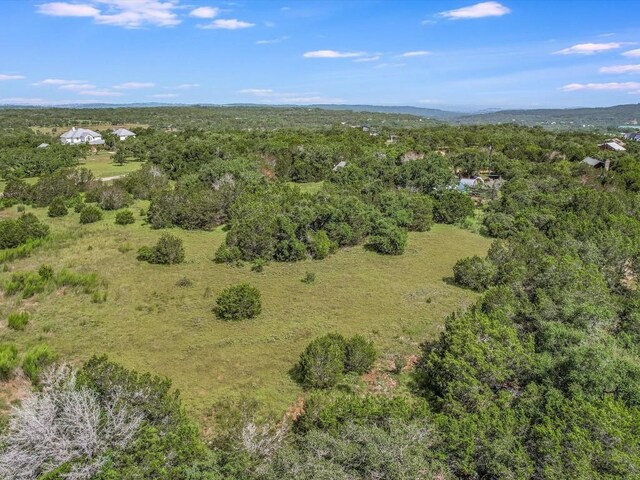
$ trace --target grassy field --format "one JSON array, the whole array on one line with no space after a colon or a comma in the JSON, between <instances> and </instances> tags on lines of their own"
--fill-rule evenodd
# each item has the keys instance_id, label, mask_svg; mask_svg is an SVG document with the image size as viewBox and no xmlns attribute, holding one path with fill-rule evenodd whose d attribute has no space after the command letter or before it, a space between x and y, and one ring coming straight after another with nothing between
<instances>
[{"instance_id":1,"label":"grassy field","mask_svg":"<svg viewBox=\"0 0 640 480\"><path fill-rule=\"evenodd\" d=\"M437 225L431 232L410 234L406 253L398 257L381 256L359 247L342 250L325 260L268 265L262 273L252 273L248 265L237 267L215 264L210 260L225 235L221 228L211 232L171 231L185 241L186 263L174 266L151 265L136 261L136 251L140 246L153 244L162 233L142 224L140 216L132 226L115 226L113 212L107 212L102 222L80 227L76 213L63 218L47 219L55 235L65 236L53 249L36 251L31 257L14 261L0 277L6 280L12 271L36 270L42 263L83 272L96 272L108 282L108 300L101 304L92 303L90 296L62 291L21 302L14 297L0 298L0 333L3 341L15 342L21 351L36 343L47 343L66 359L79 363L94 354L108 354L112 359L140 371L149 371L170 377L182 393L190 412L204 416L217 399L247 394L275 411L283 411L301 391L286 374L310 340L319 335L334 331L349 335L360 333L373 340L381 353L416 353L419 343L440 333L445 315L472 303L475 294L445 283L457 258L487 252L489 240L456 227ZM246 281L258 287L263 295L263 312L257 319L235 323L217 320L211 311L218 293L229 285ZM15 332L6 327L6 316L12 311L25 308L33 315L25 331ZM315 284L300 282L307 271L317 274ZM176 282L185 276L194 283L189 287L177 287ZM4 217L18 215L14 207L0 213ZM45 219L45 209L28 209ZM133 210L137 213L147 205L138 202Z\"/></svg>"},{"instance_id":2,"label":"grassy field","mask_svg":"<svg viewBox=\"0 0 640 480\"><path fill-rule=\"evenodd\" d=\"M80 166L85 167L91 170L97 178L111 177L126 174L137 170L142 166L142 162L128 162L121 166L112 162L113 154L106 151L101 151L96 154L89 154L87 157L85 162L81 162Z\"/></svg>"}]
</instances>

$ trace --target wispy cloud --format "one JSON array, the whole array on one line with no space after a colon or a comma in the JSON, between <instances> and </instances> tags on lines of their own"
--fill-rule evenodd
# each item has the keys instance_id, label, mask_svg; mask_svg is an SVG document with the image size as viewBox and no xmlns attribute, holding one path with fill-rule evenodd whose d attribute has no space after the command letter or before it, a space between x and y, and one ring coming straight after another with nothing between
<instances>
[{"instance_id":1,"label":"wispy cloud","mask_svg":"<svg viewBox=\"0 0 640 480\"><path fill-rule=\"evenodd\" d=\"M272 89L256 88L250 88L248 89L243 89L238 91L238 93L252 96L264 103L275 104L316 104L339 103L343 102L343 100L339 98L330 98L324 97L318 92L292 93L278 92Z\"/></svg>"},{"instance_id":2,"label":"wispy cloud","mask_svg":"<svg viewBox=\"0 0 640 480\"><path fill-rule=\"evenodd\" d=\"M174 93L167 93L165 94L155 94L150 96L153 98L160 98L158 99L165 98L173 98L178 97L178 94Z\"/></svg>"},{"instance_id":3,"label":"wispy cloud","mask_svg":"<svg viewBox=\"0 0 640 480\"><path fill-rule=\"evenodd\" d=\"M610 42L608 43L591 43L577 44L567 48L552 53L555 54L568 55L573 54L590 55L615 49L622 47L625 44L618 42Z\"/></svg>"},{"instance_id":4,"label":"wispy cloud","mask_svg":"<svg viewBox=\"0 0 640 480\"><path fill-rule=\"evenodd\" d=\"M9 98L0 98L0 104L19 105L40 105L45 104L50 102L40 98L34 98L14 97Z\"/></svg>"},{"instance_id":5,"label":"wispy cloud","mask_svg":"<svg viewBox=\"0 0 640 480\"><path fill-rule=\"evenodd\" d=\"M189 14L189 16L197 18L207 19L214 18L221 12L218 8L203 6L205 7L199 7L192 10Z\"/></svg>"},{"instance_id":6,"label":"wispy cloud","mask_svg":"<svg viewBox=\"0 0 640 480\"><path fill-rule=\"evenodd\" d=\"M632 57L640 57L640 49L634 49L622 53L623 56Z\"/></svg>"},{"instance_id":7,"label":"wispy cloud","mask_svg":"<svg viewBox=\"0 0 640 480\"><path fill-rule=\"evenodd\" d=\"M377 65L373 68L379 69L386 68L402 68L406 66L406 64L404 63L381 63Z\"/></svg>"},{"instance_id":8,"label":"wispy cloud","mask_svg":"<svg viewBox=\"0 0 640 480\"><path fill-rule=\"evenodd\" d=\"M378 55L372 55L374 56L369 56L365 57L357 58L352 61L356 62L371 62L379 60L381 57Z\"/></svg>"},{"instance_id":9,"label":"wispy cloud","mask_svg":"<svg viewBox=\"0 0 640 480\"><path fill-rule=\"evenodd\" d=\"M70 85L87 84L88 82L84 80L76 80L54 79L47 79L31 84L37 86L56 86L61 88Z\"/></svg>"},{"instance_id":10,"label":"wispy cloud","mask_svg":"<svg viewBox=\"0 0 640 480\"><path fill-rule=\"evenodd\" d=\"M255 42L258 45L262 45L277 44L282 42L288 40L289 36L284 36L277 38L273 39L259 40Z\"/></svg>"},{"instance_id":11,"label":"wispy cloud","mask_svg":"<svg viewBox=\"0 0 640 480\"><path fill-rule=\"evenodd\" d=\"M87 83L70 83L68 84L61 85L60 84L59 89L64 90L70 90L75 91L88 90L95 89L96 85L91 84Z\"/></svg>"},{"instance_id":12,"label":"wispy cloud","mask_svg":"<svg viewBox=\"0 0 640 480\"><path fill-rule=\"evenodd\" d=\"M640 82L611 82L607 83L588 83L584 84L580 83L574 83L568 84L560 88L561 91L570 92L587 90L596 91L620 91L640 89Z\"/></svg>"},{"instance_id":13,"label":"wispy cloud","mask_svg":"<svg viewBox=\"0 0 640 480\"><path fill-rule=\"evenodd\" d=\"M111 97L122 96L124 93L106 89L92 89L88 90L84 90L77 92L81 95L88 95L98 97Z\"/></svg>"},{"instance_id":14,"label":"wispy cloud","mask_svg":"<svg viewBox=\"0 0 640 480\"><path fill-rule=\"evenodd\" d=\"M235 19L217 19L210 23L205 25L198 25L199 28L206 29L219 29L234 30L247 28L254 27L256 23L252 23Z\"/></svg>"},{"instance_id":15,"label":"wispy cloud","mask_svg":"<svg viewBox=\"0 0 640 480\"><path fill-rule=\"evenodd\" d=\"M640 64L629 64L627 65L618 65L602 67L599 70L600 73L625 74L623 73L640 73Z\"/></svg>"},{"instance_id":16,"label":"wispy cloud","mask_svg":"<svg viewBox=\"0 0 640 480\"><path fill-rule=\"evenodd\" d=\"M176 0L88 0L84 3L51 2L38 5L37 12L44 15L63 17L83 17L92 18L95 23L130 28L138 28L146 26L155 26L166 27L178 25L181 21L177 13L179 6Z\"/></svg>"},{"instance_id":17,"label":"wispy cloud","mask_svg":"<svg viewBox=\"0 0 640 480\"><path fill-rule=\"evenodd\" d=\"M147 82L127 82L125 83L119 84L114 86L113 88L115 89L124 90L137 89L150 88L155 87L155 83Z\"/></svg>"},{"instance_id":18,"label":"wispy cloud","mask_svg":"<svg viewBox=\"0 0 640 480\"><path fill-rule=\"evenodd\" d=\"M25 79L25 77L21 75L20 75L0 74L0 81L17 80Z\"/></svg>"},{"instance_id":19,"label":"wispy cloud","mask_svg":"<svg viewBox=\"0 0 640 480\"><path fill-rule=\"evenodd\" d=\"M502 16L510 13L512 11L509 8L495 1L488 1L475 4L470 6L452 10L441 12L437 15L442 17L454 20L483 18L488 17Z\"/></svg>"},{"instance_id":20,"label":"wispy cloud","mask_svg":"<svg viewBox=\"0 0 640 480\"><path fill-rule=\"evenodd\" d=\"M343 52L332 50L318 50L314 51L305 52L303 55L304 58L351 58L362 57L367 54L364 52Z\"/></svg>"},{"instance_id":21,"label":"wispy cloud","mask_svg":"<svg viewBox=\"0 0 640 480\"><path fill-rule=\"evenodd\" d=\"M184 83L186 84L180 84L175 86L171 86L165 87L163 88L170 89L179 89L181 90L186 89L190 89L200 87L200 84L194 83L190 84Z\"/></svg>"},{"instance_id":22,"label":"wispy cloud","mask_svg":"<svg viewBox=\"0 0 640 480\"><path fill-rule=\"evenodd\" d=\"M412 51L406 52L400 55L402 57L415 57L428 55L432 52L422 50L420 51Z\"/></svg>"}]
</instances>

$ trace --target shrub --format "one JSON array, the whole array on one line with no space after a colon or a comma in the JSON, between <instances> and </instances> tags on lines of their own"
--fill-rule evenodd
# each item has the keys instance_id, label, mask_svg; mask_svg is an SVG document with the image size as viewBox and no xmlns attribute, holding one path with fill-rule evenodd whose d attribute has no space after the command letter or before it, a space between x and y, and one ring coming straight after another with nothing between
<instances>
[{"instance_id":1,"label":"shrub","mask_svg":"<svg viewBox=\"0 0 640 480\"><path fill-rule=\"evenodd\" d=\"M360 335L355 335L346 342L345 351L345 362L344 364L345 372L354 372L358 374L364 373L370 370L375 362L377 355L373 342L368 341Z\"/></svg>"},{"instance_id":2,"label":"shrub","mask_svg":"<svg viewBox=\"0 0 640 480\"><path fill-rule=\"evenodd\" d=\"M442 194L437 201L434 210L434 220L439 223L450 224L458 223L468 216L473 214L475 206L473 201L468 195L456 190L451 190Z\"/></svg>"},{"instance_id":3,"label":"shrub","mask_svg":"<svg viewBox=\"0 0 640 480\"><path fill-rule=\"evenodd\" d=\"M225 288L218 298L214 310L218 318L225 320L238 320L254 318L261 312L261 296L258 289L246 283Z\"/></svg>"},{"instance_id":4,"label":"shrub","mask_svg":"<svg viewBox=\"0 0 640 480\"><path fill-rule=\"evenodd\" d=\"M56 360L56 356L48 346L44 345L36 345L27 351L23 359L22 368L27 377L31 380L32 383L37 384L41 373L46 367L50 365Z\"/></svg>"},{"instance_id":5,"label":"shrub","mask_svg":"<svg viewBox=\"0 0 640 480\"><path fill-rule=\"evenodd\" d=\"M52 269L54 268L49 265L44 265L44 264L40 266L38 270L38 274L42 279L47 281L52 279L54 275L54 270Z\"/></svg>"},{"instance_id":6,"label":"shrub","mask_svg":"<svg viewBox=\"0 0 640 480\"><path fill-rule=\"evenodd\" d=\"M415 231L422 232L430 230L433 223L433 200L428 196L420 194L414 194L409 197L409 202L412 212L412 220L408 227L410 231Z\"/></svg>"},{"instance_id":7,"label":"shrub","mask_svg":"<svg viewBox=\"0 0 640 480\"><path fill-rule=\"evenodd\" d=\"M407 236L407 232L403 229L399 227L389 220L385 219L380 222L376 229L375 234L370 237L367 244L367 248L382 254L393 255L400 255L403 253L406 246Z\"/></svg>"},{"instance_id":8,"label":"shrub","mask_svg":"<svg viewBox=\"0 0 640 480\"><path fill-rule=\"evenodd\" d=\"M101 210L97 207L89 205L84 207L80 213L80 224L86 224L93 223L101 220L103 215Z\"/></svg>"},{"instance_id":9,"label":"shrub","mask_svg":"<svg viewBox=\"0 0 640 480\"><path fill-rule=\"evenodd\" d=\"M2 344L0 347L0 380L6 380L10 379L14 371L18 364L18 352L16 346L12 344Z\"/></svg>"},{"instance_id":10,"label":"shrub","mask_svg":"<svg viewBox=\"0 0 640 480\"><path fill-rule=\"evenodd\" d=\"M8 327L14 330L20 330L20 331L24 330L28 322L29 316L28 312L14 312L8 315Z\"/></svg>"},{"instance_id":11,"label":"shrub","mask_svg":"<svg viewBox=\"0 0 640 480\"><path fill-rule=\"evenodd\" d=\"M259 258L255 260L254 261L251 267L251 271L258 273L264 272L264 268L267 263L265 260Z\"/></svg>"},{"instance_id":12,"label":"shrub","mask_svg":"<svg viewBox=\"0 0 640 480\"><path fill-rule=\"evenodd\" d=\"M330 240L326 232L321 230L312 234L310 240L310 246L311 254L314 259L320 260L326 258L328 255L336 250L337 246L335 243Z\"/></svg>"},{"instance_id":13,"label":"shrub","mask_svg":"<svg viewBox=\"0 0 640 480\"><path fill-rule=\"evenodd\" d=\"M147 246L143 246L141 247L140 247L137 253L137 260L151 262L152 257L154 252L152 247Z\"/></svg>"},{"instance_id":14,"label":"shrub","mask_svg":"<svg viewBox=\"0 0 640 480\"><path fill-rule=\"evenodd\" d=\"M192 286L193 283L192 282L189 278L185 277L181 277L176 283L176 286L183 287L188 287Z\"/></svg>"},{"instance_id":15,"label":"shrub","mask_svg":"<svg viewBox=\"0 0 640 480\"><path fill-rule=\"evenodd\" d=\"M117 213L115 217L115 223L119 225L124 225L133 224L135 221L133 212L130 210L124 210Z\"/></svg>"},{"instance_id":16,"label":"shrub","mask_svg":"<svg viewBox=\"0 0 640 480\"><path fill-rule=\"evenodd\" d=\"M104 210L117 210L130 205L133 201L132 196L119 185L115 184L113 185L106 185L101 188L98 200L100 207Z\"/></svg>"},{"instance_id":17,"label":"shrub","mask_svg":"<svg viewBox=\"0 0 640 480\"><path fill-rule=\"evenodd\" d=\"M0 221L0 249L5 249L17 247L26 243L31 240L41 239L47 236L49 232L49 227L43 223L32 213L27 213L22 215L17 220L9 219Z\"/></svg>"},{"instance_id":18,"label":"shrub","mask_svg":"<svg viewBox=\"0 0 640 480\"><path fill-rule=\"evenodd\" d=\"M305 276L301 280L303 283L310 284L314 283L316 279L316 277L315 273L311 272L306 272Z\"/></svg>"},{"instance_id":19,"label":"shrub","mask_svg":"<svg viewBox=\"0 0 640 480\"><path fill-rule=\"evenodd\" d=\"M229 246L223 242L217 250L214 257L214 263L236 263L241 261L242 257L242 253L239 247L235 246Z\"/></svg>"},{"instance_id":20,"label":"shrub","mask_svg":"<svg viewBox=\"0 0 640 480\"><path fill-rule=\"evenodd\" d=\"M59 217L67 215L68 211L67 207L66 207L64 199L61 197L55 197L49 205L48 214L49 217Z\"/></svg>"},{"instance_id":21,"label":"shrub","mask_svg":"<svg viewBox=\"0 0 640 480\"><path fill-rule=\"evenodd\" d=\"M153 253L151 257L148 261L155 264L177 264L183 262L185 254L182 239L170 234L166 233L161 236L156 245L153 249Z\"/></svg>"},{"instance_id":22,"label":"shrub","mask_svg":"<svg viewBox=\"0 0 640 480\"><path fill-rule=\"evenodd\" d=\"M476 291L483 291L491 285L496 273L496 269L492 262L481 258L478 256L473 256L458 261L453 268L455 282L459 285L469 288Z\"/></svg>"},{"instance_id":23,"label":"shrub","mask_svg":"<svg viewBox=\"0 0 640 480\"><path fill-rule=\"evenodd\" d=\"M298 381L306 388L330 388L336 385L342 378L345 366L345 340L341 335L333 334L330 334L314 339L306 348L300 357L299 363L295 369L294 375Z\"/></svg>"}]
</instances>

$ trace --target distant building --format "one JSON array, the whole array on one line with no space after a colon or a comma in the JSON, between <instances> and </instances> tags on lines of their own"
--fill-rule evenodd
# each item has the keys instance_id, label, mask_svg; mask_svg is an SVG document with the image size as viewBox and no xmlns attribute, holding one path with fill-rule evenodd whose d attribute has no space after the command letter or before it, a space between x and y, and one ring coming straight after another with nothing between
<instances>
[{"instance_id":1,"label":"distant building","mask_svg":"<svg viewBox=\"0 0 640 480\"><path fill-rule=\"evenodd\" d=\"M346 162L344 161L340 161L339 163L334 166L332 170L335 172L336 171L340 169L345 167L346 166Z\"/></svg>"},{"instance_id":2,"label":"distant building","mask_svg":"<svg viewBox=\"0 0 640 480\"><path fill-rule=\"evenodd\" d=\"M638 132L635 132L631 133L626 133L624 136L625 139L635 141L640 141L640 133Z\"/></svg>"},{"instance_id":3,"label":"distant building","mask_svg":"<svg viewBox=\"0 0 640 480\"><path fill-rule=\"evenodd\" d=\"M580 162L596 169L603 168L608 171L610 167L610 160L603 161L590 157L586 157Z\"/></svg>"},{"instance_id":4,"label":"distant building","mask_svg":"<svg viewBox=\"0 0 640 480\"><path fill-rule=\"evenodd\" d=\"M36 147L38 148L46 148L50 145L47 143L41 143L41 144Z\"/></svg>"},{"instance_id":5,"label":"distant building","mask_svg":"<svg viewBox=\"0 0 640 480\"><path fill-rule=\"evenodd\" d=\"M598 145L599 148L603 150L607 150L621 152L626 151L626 149L622 146L615 142L611 141L610 141Z\"/></svg>"},{"instance_id":6,"label":"distant building","mask_svg":"<svg viewBox=\"0 0 640 480\"><path fill-rule=\"evenodd\" d=\"M127 129L123 128L119 128L117 129L112 131L113 134L118 137L120 141L125 141L127 138L136 136L136 134Z\"/></svg>"},{"instance_id":7,"label":"distant building","mask_svg":"<svg viewBox=\"0 0 640 480\"><path fill-rule=\"evenodd\" d=\"M72 127L72 129L60 135L60 140L62 144L79 144L83 143L91 145L103 145L105 142L99 133L88 129Z\"/></svg>"},{"instance_id":8,"label":"distant building","mask_svg":"<svg viewBox=\"0 0 640 480\"><path fill-rule=\"evenodd\" d=\"M473 178L463 178L459 179L458 190L463 191L464 191L470 188L476 187L480 185L484 185L484 180L480 177L477 177Z\"/></svg>"}]
</instances>

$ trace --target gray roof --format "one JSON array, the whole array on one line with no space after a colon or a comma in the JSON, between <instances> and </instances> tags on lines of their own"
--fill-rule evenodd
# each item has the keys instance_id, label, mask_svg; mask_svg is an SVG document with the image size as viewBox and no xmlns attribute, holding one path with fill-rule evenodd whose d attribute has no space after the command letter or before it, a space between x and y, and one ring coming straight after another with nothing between
<instances>
[{"instance_id":1,"label":"gray roof","mask_svg":"<svg viewBox=\"0 0 640 480\"><path fill-rule=\"evenodd\" d=\"M592 167L594 167L604 163L600 160L590 157L585 157L581 162L586 164Z\"/></svg>"},{"instance_id":2,"label":"gray roof","mask_svg":"<svg viewBox=\"0 0 640 480\"><path fill-rule=\"evenodd\" d=\"M49 144L47 143L41 143L41 144L36 147L39 148L45 148L49 146Z\"/></svg>"},{"instance_id":3,"label":"gray roof","mask_svg":"<svg viewBox=\"0 0 640 480\"><path fill-rule=\"evenodd\" d=\"M626 151L626 149L620 145L614 142L606 142L604 143L599 145L599 147L603 147L604 146L608 147L612 150L617 151Z\"/></svg>"},{"instance_id":4,"label":"gray roof","mask_svg":"<svg viewBox=\"0 0 640 480\"><path fill-rule=\"evenodd\" d=\"M120 136L135 136L136 134L127 129L123 128L119 128L111 132L115 135Z\"/></svg>"},{"instance_id":5,"label":"gray roof","mask_svg":"<svg viewBox=\"0 0 640 480\"><path fill-rule=\"evenodd\" d=\"M101 145L105 144L105 141L101 138L97 139L95 139L88 142L89 145Z\"/></svg>"},{"instance_id":6,"label":"gray roof","mask_svg":"<svg viewBox=\"0 0 640 480\"><path fill-rule=\"evenodd\" d=\"M333 171L337 171L338 169L343 168L346 166L346 162L345 161L341 161L333 167Z\"/></svg>"},{"instance_id":7,"label":"gray roof","mask_svg":"<svg viewBox=\"0 0 640 480\"><path fill-rule=\"evenodd\" d=\"M93 130L81 128L75 128L75 127L59 136L63 139L70 139L83 138L89 135L95 137L100 137L101 135Z\"/></svg>"}]
</instances>

